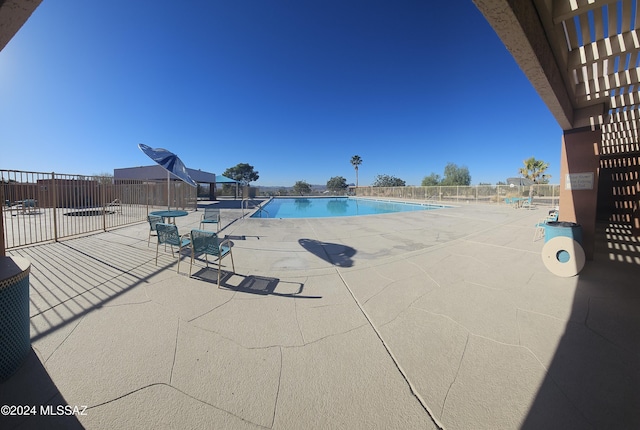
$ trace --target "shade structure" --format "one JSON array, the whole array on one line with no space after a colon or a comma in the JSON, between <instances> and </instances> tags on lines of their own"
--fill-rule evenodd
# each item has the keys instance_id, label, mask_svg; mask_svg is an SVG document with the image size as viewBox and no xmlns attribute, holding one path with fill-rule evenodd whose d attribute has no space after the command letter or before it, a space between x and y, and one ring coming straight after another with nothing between
<instances>
[{"instance_id":1,"label":"shade structure","mask_svg":"<svg viewBox=\"0 0 640 430\"><path fill-rule=\"evenodd\" d=\"M216 184L235 184L235 198L237 198L238 194L238 190L239 182L235 180L222 175L216 175Z\"/></svg>"},{"instance_id":2,"label":"shade structure","mask_svg":"<svg viewBox=\"0 0 640 430\"><path fill-rule=\"evenodd\" d=\"M519 177L515 177L513 178L507 178L507 183L508 185L521 186L526 186L535 185L534 181L531 180L527 178Z\"/></svg>"},{"instance_id":3,"label":"shade structure","mask_svg":"<svg viewBox=\"0 0 640 430\"><path fill-rule=\"evenodd\" d=\"M189 175L184 164L177 155L163 148L152 148L144 144L138 144L139 148L148 156L167 171L167 198L168 208L170 208L170 176L173 175L190 185L197 188L197 184Z\"/></svg>"},{"instance_id":4,"label":"shade structure","mask_svg":"<svg viewBox=\"0 0 640 430\"><path fill-rule=\"evenodd\" d=\"M222 175L216 175L215 178L216 183L220 183L225 184L225 183L229 184L233 183L237 184L239 182L237 181Z\"/></svg>"}]
</instances>

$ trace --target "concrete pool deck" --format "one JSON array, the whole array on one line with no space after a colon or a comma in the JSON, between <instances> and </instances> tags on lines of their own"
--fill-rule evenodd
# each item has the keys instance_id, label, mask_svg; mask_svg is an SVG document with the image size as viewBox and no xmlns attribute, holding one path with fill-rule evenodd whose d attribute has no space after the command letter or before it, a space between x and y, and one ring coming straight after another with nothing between
<instances>
[{"instance_id":1,"label":"concrete pool deck","mask_svg":"<svg viewBox=\"0 0 640 430\"><path fill-rule=\"evenodd\" d=\"M558 278L545 269L540 254L544 241L532 242L534 224L548 212L546 208L526 210L500 206L472 205L439 210L347 218L305 219L237 219L239 211L223 210L223 231L232 240L236 274L224 273L222 290L216 287L216 270L197 260L193 278L188 278L189 258L184 256L177 275L175 258L162 250L156 267L154 241L147 247L148 225L139 224L89 236L13 250L7 254L30 259L32 353L17 373L0 385L0 404L88 406L83 416L0 417L0 428L156 429L160 428L379 429L531 429L640 428L640 315L639 266L634 261L640 250L606 245L615 240L615 231L599 232L614 238L598 247L596 256L576 278ZM182 234L198 226L201 210L176 220ZM231 270L228 257L222 270Z\"/></svg>"}]
</instances>

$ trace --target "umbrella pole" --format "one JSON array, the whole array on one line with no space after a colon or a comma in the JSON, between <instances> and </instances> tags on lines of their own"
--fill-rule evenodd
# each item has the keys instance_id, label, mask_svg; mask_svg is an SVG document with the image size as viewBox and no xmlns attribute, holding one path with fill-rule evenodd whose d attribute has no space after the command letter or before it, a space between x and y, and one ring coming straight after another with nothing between
<instances>
[{"instance_id":1,"label":"umbrella pole","mask_svg":"<svg viewBox=\"0 0 640 430\"><path fill-rule=\"evenodd\" d=\"M167 170L167 210L170 210L170 172Z\"/></svg>"}]
</instances>

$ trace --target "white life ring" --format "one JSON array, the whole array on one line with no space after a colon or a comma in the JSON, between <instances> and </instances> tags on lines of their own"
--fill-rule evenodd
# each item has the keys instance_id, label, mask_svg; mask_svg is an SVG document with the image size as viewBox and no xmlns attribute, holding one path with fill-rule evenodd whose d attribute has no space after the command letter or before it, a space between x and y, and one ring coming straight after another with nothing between
<instances>
[{"instance_id":1,"label":"white life ring","mask_svg":"<svg viewBox=\"0 0 640 430\"><path fill-rule=\"evenodd\" d=\"M570 237L566 236L558 236L549 240L543 247L541 255L544 264L549 271L560 277L569 277L576 276L583 268L586 260L584 251L581 245L576 241Z\"/></svg>"}]
</instances>

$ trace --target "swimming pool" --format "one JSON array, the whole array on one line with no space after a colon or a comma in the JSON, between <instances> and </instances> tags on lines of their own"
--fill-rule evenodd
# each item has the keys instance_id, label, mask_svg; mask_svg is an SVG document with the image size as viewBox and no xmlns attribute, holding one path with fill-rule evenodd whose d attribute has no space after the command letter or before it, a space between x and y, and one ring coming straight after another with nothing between
<instances>
[{"instance_id":1,"label":"swimming pool","mask_svg":"<svg viewBox=\"0 0 640 430\"><path fill-rule=\"evenodd\" d=\"M444 206L415 203L406 203L391 201L344 197L322 197L318 198L273 198L251 216L253 218L313 218L336 217L367 215L401 212L440 209Z\"/></svg>"}]
</instances>

